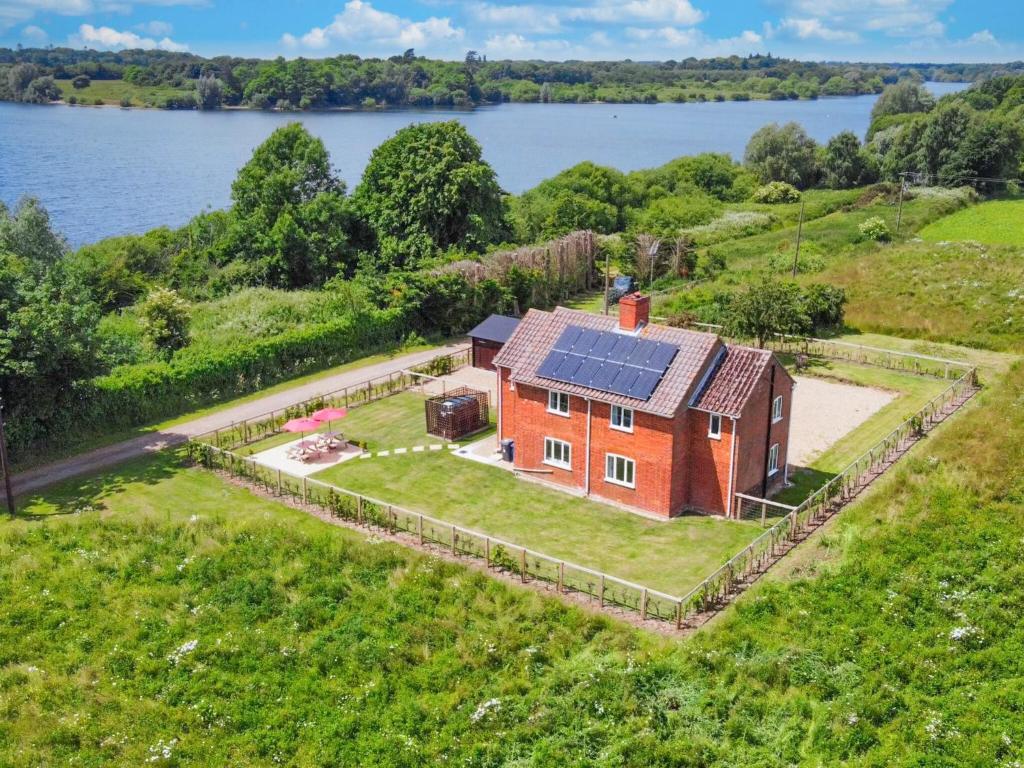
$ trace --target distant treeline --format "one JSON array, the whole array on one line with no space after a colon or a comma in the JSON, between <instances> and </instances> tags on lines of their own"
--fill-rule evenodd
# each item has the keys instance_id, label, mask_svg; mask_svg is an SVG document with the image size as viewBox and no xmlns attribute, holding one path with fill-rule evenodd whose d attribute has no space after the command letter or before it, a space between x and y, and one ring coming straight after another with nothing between
<instances>
[{"instance_id":1,"label":"distant treeline","mask_svg":"<svg viewBox=\"0 0 1024 768\"><path fill-rule=\"evenodd\" d=\"M165 88L167 93L146 96L146 105L170 108L215 108L221 106L286 109L393 106L462 106L506 102L638 102L816 98L821 96L877 93L901 79L967 81L1024 71L1024 63L998 65L946 64L815 63L758 55L657 62L611 61L491 61L471 50L462 61L440 61L417 56L412 48L387 60L346 55L322 59L269 60L221 56L207 59L193 54L150 50L107 51L49 48L44 49L0 49L0 99L43 102L59 99L62 91L54 82L72 81L76 89L86 89L91 81L119 80L143 88Z\"/></svg>"}]
</instances>

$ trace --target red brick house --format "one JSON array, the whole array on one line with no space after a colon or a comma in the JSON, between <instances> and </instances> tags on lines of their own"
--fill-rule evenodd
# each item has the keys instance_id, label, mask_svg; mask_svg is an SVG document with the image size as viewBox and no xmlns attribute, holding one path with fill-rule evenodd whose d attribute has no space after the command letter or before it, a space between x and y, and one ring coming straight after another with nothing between
<instances>
[{"instance_id":1,"label":"red brick house","mask_svg":"<svg viewBox=\"0 0 1024 768\"><path fill-rule=\"evenodd\" d=\"M765 496L786 480L793 379L770 351L725 344L717 335L648 323L649 298L635 294L622 298L619 319L559 307L551 312L530 309L493 361L498 373L498 438L513 440L515 469L530 476L649 513L669 517L690 511L729 516L736 514L735 493Z\"/></svg>"}]
</instances>

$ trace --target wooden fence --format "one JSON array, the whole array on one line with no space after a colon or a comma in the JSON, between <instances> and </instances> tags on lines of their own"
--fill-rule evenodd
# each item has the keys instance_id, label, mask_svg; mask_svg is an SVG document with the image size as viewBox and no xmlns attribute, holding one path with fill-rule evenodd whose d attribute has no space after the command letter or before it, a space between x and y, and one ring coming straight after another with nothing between
<instances>
[{"instance_id":1,"label":"wooden fence","mask_svg":"<svg viewBox=\"0 0 1024 768\"><path fill-rule=\"evenodd\" d=\"M701 605L708 607L727 601L742 583L763 570L783 554L807 532L836 512L879 475L930 429L954 411L977 390L975 368L968 368L960 377L884 438L787 514L688 593L683 599L689 605ZM749 506L758 502L738 494L737 502ZM767 507L762 507L762 514L767 516Z\"/></svg>"},{"instance_id":2,"label":"wooden fence","mask_svg":"<svg viewBox=\"0 0 1024 768\"><path fill-rule=\"evenodd\" d=\"M598 608L615 607L637 614L640 618L672 622L680 629L685 619L684 602L681 598L553 556L427 515L415 512L311 478L295 476L285 471L264 466L254 460L208 443L191 441L186 449L191 460L209 469L217 469L263 488L268 492L318 507L332 516L367 528L406 534L422 544L441 546L455 556L467 556L483 560L486 566L515 575L523 581L542 581L553 585L559 594L573 593L588 597Z\"/></svg>"},{"instance_id":3,"label":"wooden fence","mask_svg":"<svg viewBox=\"0 0 1024 768\"><path fill-rule=\"evenodd\" d=\"M955 410L977 390L976 369L964 363L825 340L779 338L780 351L800 350L816 356L837 357L873 365L874 356L894 356L885 367L948 378L955 369L961 374L953 383L802 503L788 511L768 529L684 596L675 596L426 515L417 513L329 484L260 465L254 459L236 454L230 449L276 432L285 420L330 404L354 406L371 402L411 386L414 375L402 371L327 395L191 440L186 449L191 460L254 483L271 492L320 507L336 517L361 525L415 536L419 542L443 546L455 555L482 558L487 566L515 574L524 581L539 580L553 584L559 593L576 593L590 598L597 607L614 606L647 619L671 622L680 629L689 618L721 606L798 542L807 532L841 508L931 428ZM736 501L748 507L756 504L763 524L768 522L770 510L776 515L786 511L777 503L740 495ZM425 363L435 374L449 365L460 367L468 363L468 349Z\"/></svg>"},{"instance_id":4,"label":"wooden fence","mask_svg":"<svg viewBox=\"0 0 1024 768\"><path fill-rule=\"evenodd\" d=\"M306 416L325 407L358 407L407 390L417 384L417 373L438 376L446 375L469 365L471 353L469 346L452 352L440 355L409 370L396 371L295 403L283 409L273 410L246 420L242 420L192 438L196 442L207 443L219 448L235 449L280 433L282 424L291 419Z\"/></svg>"}]
</instances>

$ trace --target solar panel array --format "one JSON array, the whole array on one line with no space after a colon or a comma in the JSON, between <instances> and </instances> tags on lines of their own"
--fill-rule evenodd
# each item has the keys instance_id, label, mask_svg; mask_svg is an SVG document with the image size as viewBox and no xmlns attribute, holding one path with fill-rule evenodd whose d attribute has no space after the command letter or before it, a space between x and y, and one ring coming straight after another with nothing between
<instances>
[{"instance_id":1,"label":"solar panel array","mask_svg":"<svg viewBox=\"0 0 1024 768\"><path fill-rule=\"evenodd\" d=\"M565 329L537 371L538 376L644 400L650 398L678 351L676 346L612 332L603 332L571 325Z\"/></svg>"}]
</instances>

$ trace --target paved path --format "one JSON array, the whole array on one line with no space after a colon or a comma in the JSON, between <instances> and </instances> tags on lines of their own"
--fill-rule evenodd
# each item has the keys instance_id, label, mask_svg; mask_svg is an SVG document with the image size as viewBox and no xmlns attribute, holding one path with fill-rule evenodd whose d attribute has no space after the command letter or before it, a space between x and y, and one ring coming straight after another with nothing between
<instances>
[{"instance_id":1,"label":"paved path","mask_svg":"<svg viewBox=\"0 0 1024 768\"><path fill-rule=\"evenodd\" d=\"M170 446L183 443L189 438L276 410L284 408L301 401L423 363L442 354L454 352L466 348L465 343L454 343L395 357L382 362L349 369L343 372L291 388L177 425L166 430L147 434L34 468L12 476L13 490L18 495L38 490L54 483L82 474L91 473Z\"/></svg>"}]
</instances>

